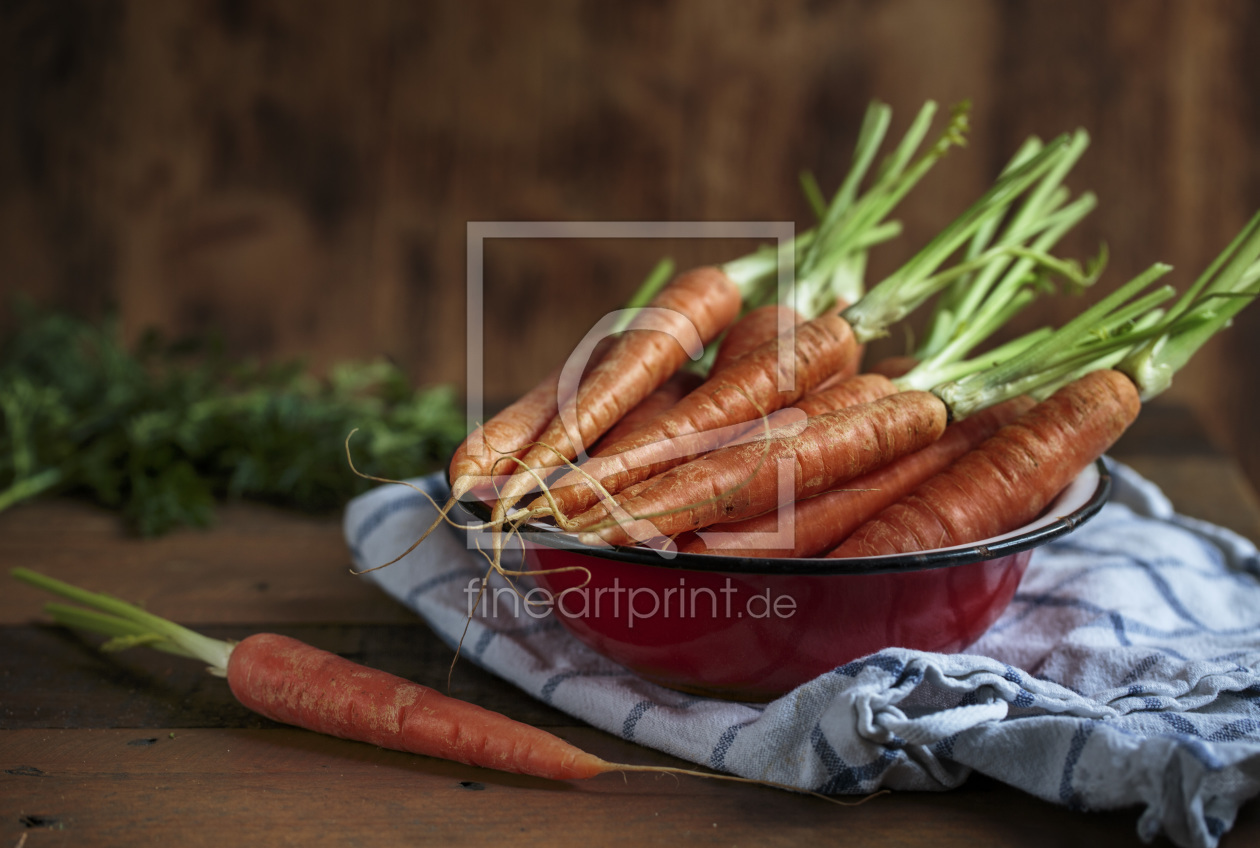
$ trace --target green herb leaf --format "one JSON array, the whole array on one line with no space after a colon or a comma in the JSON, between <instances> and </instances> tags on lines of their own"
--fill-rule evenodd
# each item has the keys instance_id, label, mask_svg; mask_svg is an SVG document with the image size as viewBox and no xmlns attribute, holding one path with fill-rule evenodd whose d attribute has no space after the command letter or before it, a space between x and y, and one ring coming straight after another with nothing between
<instances>
[{"instance_id":1,"label":"green herb leaf","mask_svg":"<svg viewBox=\"0 0 1260 848\"><path fill-rule=\"evenodd\" d=\"M115 321L92 323L18 304L18 330L0 345L0 509L50 490L84 495L120 511L139 534L158 535L180 526L211 524L216 503L229 498L254 498L311 511L336 507L373 484L353 474L344 456L344 438L357 427L364 436L356 441L356 463L363 472L382 477L409 477L429 472L447 458L464 436L465 423L451 387L414 390L402 370L387 362L343 363L320 381L294 361L269 366L227 359L215 339L166 339L151 331L130 351L121 343Z\"/></svg>"}]
</instances>

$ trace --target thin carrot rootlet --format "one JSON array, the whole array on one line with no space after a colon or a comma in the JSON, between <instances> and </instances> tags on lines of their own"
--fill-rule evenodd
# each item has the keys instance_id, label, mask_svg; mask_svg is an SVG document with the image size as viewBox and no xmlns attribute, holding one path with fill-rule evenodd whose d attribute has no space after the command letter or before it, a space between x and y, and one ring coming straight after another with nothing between
<instances>
[{"instance_id":1,"label":"thin carrot rootlet","mask_svg":"<svg viewBox=\"0 0 1260 848\"><path fill-rule=\"evenodd\" d=\"M261 632L236 643L209 638L108 595L91 592L22 567L11 570L12 577L82 606L48 603L44 609L60 624L109 636L104 651L144 646L206 662L211 673L225 678L234 696L246 707L269 719L335 737L491 769L554 780L581 780L612 772L648 772L685 775L761 785L814 795L835 804L852 805L865 801L848 802L782 784L682 768L611 763L586 752L545 731L384 672L368 668L286 636Z\"/></svg>"}]
</instances>

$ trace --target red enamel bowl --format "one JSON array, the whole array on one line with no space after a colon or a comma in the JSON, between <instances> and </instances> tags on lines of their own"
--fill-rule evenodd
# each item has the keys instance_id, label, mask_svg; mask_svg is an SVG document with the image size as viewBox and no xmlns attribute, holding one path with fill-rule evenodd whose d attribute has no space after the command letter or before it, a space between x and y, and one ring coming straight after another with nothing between
<instances>
[{"instance_id":1,"label":"red enamel bowl","mask_svg":"<svg viewBox=\"0 0 1260 848\"><path fill-rule=\"evenodd\" d=\"M849 661L892 646L948 653L965 649L991 626L1011 601L1036 547L1067 533L1096 514L1110 494L1111 478L1101 461L1087 468L1038 519L1011 533L973 544L904 555L847 559L778 559L678 553L667 559L655 550L633 547L598 548L581 544L575 537L545 525L530 526L523 535L525 560L539 589L531 598L552 601L551 610L571 633L599 653L657 684L694 694L747 701L768 701Z\"/></svg>"}]
</instances>

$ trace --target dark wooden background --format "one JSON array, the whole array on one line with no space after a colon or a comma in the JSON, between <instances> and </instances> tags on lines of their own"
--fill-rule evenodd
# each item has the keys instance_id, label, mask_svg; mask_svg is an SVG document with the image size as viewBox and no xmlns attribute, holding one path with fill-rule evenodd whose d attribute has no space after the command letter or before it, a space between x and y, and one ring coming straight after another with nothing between
<instances>
[{"instance_id":1,"label":"dark wooden background","mask_svg":"<svg viewBox=\"0 0 1260 848\"><path fill-rule=\"evenodd\" d=\"M316 369L341 358L392 357L421 384L465 381L465 238L468 221L789 220L809 224L796 175L809 168L829 187L843 174L862 110L873 97L892 103L898 133L925 99L974 102L972 143L943 162L901 209L906 236L874 256L874 272L887 272L980 193L1024 136L1087 128L1094 142L1070 183L1097 192L1102 205L1069 241L1066 250L1083 257L1105 240L1113 258L1104 285L1115 285L1158 259L1176 265L1175 283L1188 283L1260 205L1260 68L1246 48L1260 41L1260 6L1245 0L1006 0L587 2L405 2L401 0L205 0L9 0L0 5L0 288L91 315L117 308L130 335L154 324L173 332L219 330L238 354L306 357ZM548 370L599 315L618 304L662 253L684 264L726 258L751 245L710 242L491 240L486 246L486 391L508 398ZM1260 481L1260 444L1249 438L1259 405L1253 369L1260 347L1260 309L1253 309L1190 366L1170 395L1196 408L1215 440L1241 458L1253 481ZM0 308L0 325L13 320L7 296Z\"/></svg>"}]
</instances>

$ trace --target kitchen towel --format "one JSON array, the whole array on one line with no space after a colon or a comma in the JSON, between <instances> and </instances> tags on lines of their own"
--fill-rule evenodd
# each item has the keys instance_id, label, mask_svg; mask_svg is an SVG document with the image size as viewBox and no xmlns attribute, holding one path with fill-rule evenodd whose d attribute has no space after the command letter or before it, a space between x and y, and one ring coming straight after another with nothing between
<instances>
[{"instance_id":1,"label":"kitchen towel","mask_svg":"<svg viewBox=\"0 0 1260 848\"><path fill-rule=\"evenodd\" d=\"M682 694L643 681L571 637L556 618L501 614L469 617L469 587L487 571L484 557L468 549L464 532L443 526L404 558L367 576L420 615L452 646L462 639L462 654L547 703L603 730L714 769L825 793L867 794L879 790L945 790L960 785L974 770L1045 799L1084 811L1140 806L1138 833L1147 842L1161 832L1181 847L1213 848L1232 824L1240 804L1260 791L1260 558L1253 543L1228 530L1177 514L1158 488L1128 467L1107 459L1114 483L1112 498L1090 523L1036 551L1015 599L993 627L963 654L939 654L892 647L838 667L769 704L743 704ZM344 532L358 569L378 566L407 550L436 514L429 500L407 486L385 485L352 500L345 513ZM449 493L439 474L412 481L442 503Z\"/></svg>"}]
</instances>

